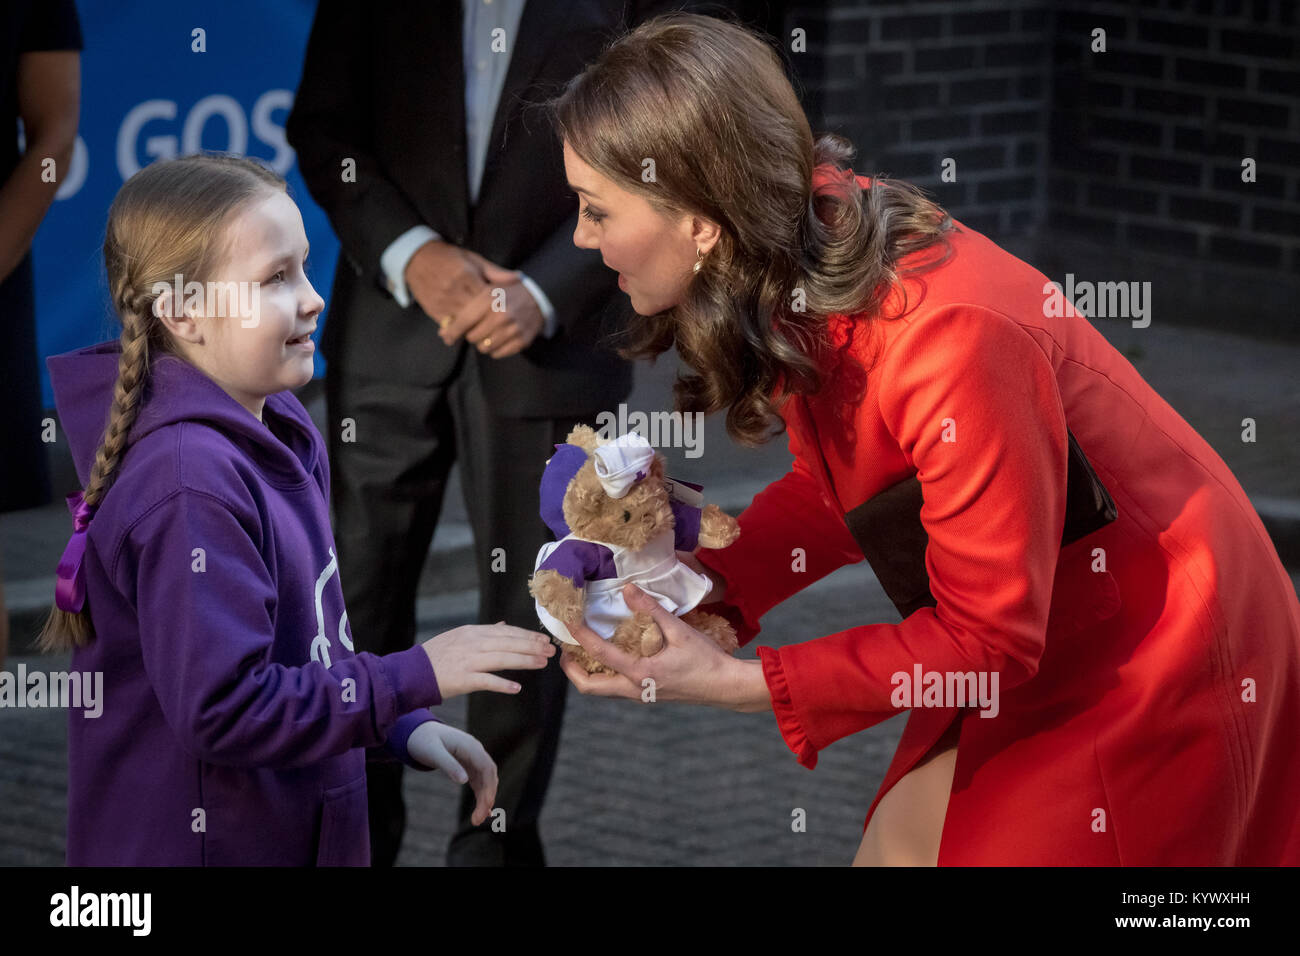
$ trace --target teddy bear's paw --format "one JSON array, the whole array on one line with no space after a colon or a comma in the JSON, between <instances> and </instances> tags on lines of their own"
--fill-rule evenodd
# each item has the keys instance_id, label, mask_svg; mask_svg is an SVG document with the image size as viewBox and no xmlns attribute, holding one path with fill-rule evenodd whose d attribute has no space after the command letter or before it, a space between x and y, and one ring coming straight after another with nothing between
<instances>
[{"instance_id":1,"label":"teddy bear's paw","mask_svg":"<svg viewBox=\"0 0 1300 956\"><path fill-rule=\"evenodd\" d=\"M597 660L584 649L575 645L566 645L566 652L572 660L578 664L589 674L614 674L615 672Z\"/></svg>"},{"instance_id":2,"label":"teddy bear's paw","mask_svg":"<svg viewBox=\"0 0 1300 956\"><path fill-rule=\"evenodd\" d=\"M661 648L662 635L651 616L643 612L638 612L631 617L620 622L611 638L611 643L620 650L635 657L651 656Z\"/></svg>"},{"instance_id":3,"label":"teddy bear's paw","mask_svg":"<svg viewBox=\"0 0 1300 956\"><path fill-rule=\"evenodd\" d=\"M644 615L647 619L640 634L639 643L639 652L641 657L649 657L658 653L666 643L665 638L660 628L649 615ZM638 617L643 616L638 613Z\"/></svg>"},{"instance_id":4,"label":"teddy bear's paw","mask_svg":"<svg viewBox=\"0 0 1300 956\"><path fill-rule=\"evenodd\" d=\"M706 636L728 654L733 654L739 647L738 639L730 622L720 616L695 609L682 616L682 620L693 628Z\"/></svg>"},{"instance_id":5,"label":"teddy bear's paw","mask_svg":"<svg viewBox=\"0 0 1300 956\"><path fill-rule=\"evenodd\" d=\"M712 549L728 548L739 536L740 528L737 520L724 512L714 503L710 503L702 509L698 539L701 546Z\"/></svg>"},{"instance_id":6,"label":"teddy bear's paw","mask_svg":"<svg viewBox=\"0 0 1300 956\"><path fill-rule=\"evenodd\" d=\"M545 569L535 573L529 583L530 592L540 605L552 616L568 625L576 625L584 620L585 603L583 590L574 586L570 579L553 570Z\"/></svg>"}]
</instances>

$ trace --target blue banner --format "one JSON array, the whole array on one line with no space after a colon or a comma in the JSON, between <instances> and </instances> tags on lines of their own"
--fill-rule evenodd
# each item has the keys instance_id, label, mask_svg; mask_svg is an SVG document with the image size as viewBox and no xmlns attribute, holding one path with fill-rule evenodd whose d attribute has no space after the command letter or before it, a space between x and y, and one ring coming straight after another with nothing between
<instances>
[{"instance_id":1,"label":"blue banner","mask_svg":"<svg viewBox=\"0 0 1300 956\"><path fill-rule=\"evenodd\" d=\"M313 0L225 0L221 4L191 0L163 3L152 0L82 0L77 4L83 33L81 117L75 156L33 246L44 401L51 408L53 401L43 358L117 336L120 331L108 297L101 250L108 208L118 189L134 172L156 160L212 149L262 159L288 180L292 195L300 208L311 249L307 275L322 297L328 297L339 245L322 210L311 200L283 131L298 82L315 6ZM323 370L317 351L317 375Z\"/></svg>"}]
</instances>

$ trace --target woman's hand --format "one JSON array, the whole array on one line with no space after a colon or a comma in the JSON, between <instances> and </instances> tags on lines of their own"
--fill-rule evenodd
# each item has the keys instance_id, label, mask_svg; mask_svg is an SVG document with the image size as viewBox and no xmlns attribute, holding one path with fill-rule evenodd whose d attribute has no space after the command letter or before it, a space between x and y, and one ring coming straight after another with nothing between
<instances>
[{"instance_id":1,"label":"woman's hand","mask_svg":"<svg viewBox=\"0 0 1300 956\"><path fill-rule=\"evenodd\" d=\"M665 644L654 656L640 658L621 650L583 624L568 625L569 632L593 658L620 672L616 675L589 674L566 654L560 664L572 683L584 694L644 700L669 700L711 705L744 712L771 710L771 698L758 661L741 661L727 654L705 636L668 611L634 585L628 583L622 592L630 610L649 612L664 634Z\"/></svg>"},{"instance_id":2,"label":"woman's hand","mask_svg":"<svg viewBox=\"0 0 1300 956\"><path fill-rule=\"evenodd\" d=\"M493 625L464 626L439 634L422 645L433 667L442 700L473 691L492 691L504 693L518 693L521 685L491 672L505 670L535 670L544 668L556 651L548 636L500 623Z\"/></svg>"},{"instance_id":3,"label":"woman's hand","mask_svg":"<svg viewBox=\"0 0 1300 956\"><path fill-rule=\"evenodd\" d=\"M712 582L710 590L700 603L705 604L726 600L727 583L720 573L703 565L694 552L676 551L677 558L693 570L705 576Z\"/></svg>"},{"instance_id":4,"label":"woman's hand","mask_svg":"<svg viewBox=\"0 0 1300 956\"><path fill-rule=\"evenodd\" d=\"M418 725L408 738L407 751L410 756L427 766L443 772L450 778L460 784L470 783L476 796L476 805L471 820L475 827L485 821L491 812L498 785L497 767L479 741L468 733L442 723L430 720Z\"/></svg>"}]
</instances>

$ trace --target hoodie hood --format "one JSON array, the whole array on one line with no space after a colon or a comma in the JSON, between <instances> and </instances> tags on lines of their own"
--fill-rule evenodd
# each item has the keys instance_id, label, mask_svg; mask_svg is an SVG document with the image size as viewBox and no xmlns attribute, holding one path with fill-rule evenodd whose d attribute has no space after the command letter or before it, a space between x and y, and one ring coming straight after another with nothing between
<instances>
[{"instance_id":1,"label":"hoodie hood","mask_svg":"<svg viewBox=\"0 0 1300 956\"><path fill-rule=\"evenodd\" d=\"M186 421L212 426L232 440L265 470L288 480L307 480L317 466L318 444L312 440L313 425L299 402L285 391L267 397L261 422L195 366L171 354L154 357L141 410L128 436L133 445L155 430ZM120 341L113 340L46 359L60 422L65 431L83 489L107 425L121 352Z\"/></svg>"}]
</instances>

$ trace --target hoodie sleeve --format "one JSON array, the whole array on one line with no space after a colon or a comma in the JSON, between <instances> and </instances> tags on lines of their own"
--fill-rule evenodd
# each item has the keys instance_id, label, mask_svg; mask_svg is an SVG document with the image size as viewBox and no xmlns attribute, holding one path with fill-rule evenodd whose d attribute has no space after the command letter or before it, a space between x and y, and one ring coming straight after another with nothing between
<instances>
[{"instance_id":1,"label":"hoodie sleeve","mask_svg":"<svg viewBox=\"0 0 1300 956\"><path fill-rule=\"evenodd\" d=\"M392 735L402 716L441 701L432 666L420 646L382 657L367 653L338 658L329 668L316 661L293 667L276 660L275 633L278 588L259 551L260 526L249 517L242 523L231 505L206 492L183 488L153 507L126 532L113 565L124 593L135 597L144 666L166 719L182 745L200 759L213 764L250 767L300 767L358 747L371 748L396 742ZM401 723L400 753L416 722Z\"/></svg>"},{"instance_id":2,"label":"hoodie sleeve","mask_svg":"<svg viewBox=\"0 0 1300 956\"><path fill-rule=\"evenodd\" d=\"M382 763L400 762L413 769L421 771L431 771L435 769L414 759L409 753L407 746L410 736L418 726L426 722L441 722L438 717L426 708L420 708L399 718L381 747L372 747L367 750L367 760Z\"/></svg>"}]
</instances>

